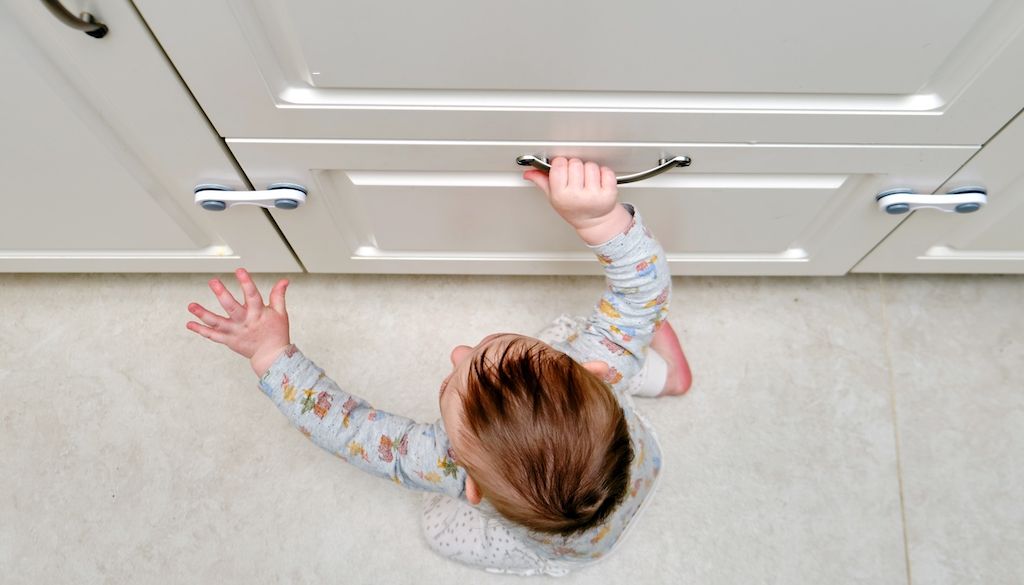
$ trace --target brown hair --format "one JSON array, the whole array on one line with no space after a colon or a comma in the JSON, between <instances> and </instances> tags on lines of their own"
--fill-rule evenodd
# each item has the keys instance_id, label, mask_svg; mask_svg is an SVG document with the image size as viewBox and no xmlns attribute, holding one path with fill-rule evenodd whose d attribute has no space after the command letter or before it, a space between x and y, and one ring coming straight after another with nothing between
<instances>
[{"instance_id":1,"label":"brown hair","mask_svg":"<svg viewBox=\"0 0 1024 585\"><path fill-rule=\"evenodd\" d=\"M605 382L562 352L530 338L520 337L509 343L493 368L484 367L484 351L471 362L469 379L462 398L464 430L461 437L473 447L464 455L459 453L459 463L463 465L496 510L511 521L540 532L568 535L599 525L624 498L628 488L633 451L623 410Z\"/></svg>"}]
</instances>

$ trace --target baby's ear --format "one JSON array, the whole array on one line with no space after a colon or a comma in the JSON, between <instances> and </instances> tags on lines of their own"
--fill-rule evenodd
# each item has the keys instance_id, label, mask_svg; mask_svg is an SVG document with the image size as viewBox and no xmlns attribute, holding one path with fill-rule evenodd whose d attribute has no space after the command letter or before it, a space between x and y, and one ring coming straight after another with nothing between
<instances>
[{"instance_id":1,"label":"baby's ear","mask_svg":"<svg viewBox=\"0 0 1024 585\"><path fill-rule=\"evenodd\" d=\"M609 367L607 363L602 361L589 361L582 364L586 369L601 379L605 379L609 371Z\"/></svg>"},{"instance_id":2,"label":"baby's ear","mask_svg":"<svg viewBox=\"0 0 1024 585\"><path fill-rule=\"evenodd\" d=\"M478 505L482 499L479 489L474 480L467 474L465 485L467 500L473 505Z\"/></svg>"}]
</instances>

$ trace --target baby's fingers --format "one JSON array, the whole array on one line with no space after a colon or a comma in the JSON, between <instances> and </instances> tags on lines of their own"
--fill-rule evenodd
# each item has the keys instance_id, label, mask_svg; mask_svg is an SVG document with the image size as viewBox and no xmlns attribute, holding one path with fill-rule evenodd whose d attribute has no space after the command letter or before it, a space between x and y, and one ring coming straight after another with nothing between
<instances>
[{"instance_id":1,"label":"baby's fingers","mask_svg":"<svg viewBox=\"0 0 1024 585\"><path fill-rule=\"evenodd\" d=\"M601 168L594 162L589 161L585 163L585 177L584 188L595 191L600 191L602 186L601 183Z\"/></svg>"},{"instance_id":2,"label":"baby's fingers","mask_svg":"<svg viewBox=\"0 0 1024 585\"><path fill-rule=\"evenodd\" d=\"M191 321L186 324L187 329L195 332L215 342L225 344L228 336L224 333L216 330L212 328L201 325L193 321Z\"/></svg>"},{"instance_id":3,"label":"baby's fingers","mask_svg":"<svg viewBox=\"0 0 1024 585\"><path fill-rule=\"evenodd\" d=\"M577 158L573 158L569 161L568 170L567 188L577 190L577 191L583 189L584 185L584 165L583 161Z\"/></svg>"},{"instance_id":4,"label":"baby's fingers","mask_svg":"<svg viewBox=\"0 0 1024 585\"><path fill-rule=\"evenodd\" d=\"M546 196L550 197L550 190L548 176L546 173L535 170L528 170L523 173L523 178L534 183Z\"/></svg>"},{"instance_id":5,"label":"baby's fingers","mask_svg":"<svg viewBox=\"0 0 1024 585\"><path fill-rule=\"evenodd\" d=\"M285 279L281 279L271 291L269 296L271 308L283 315L286 315L285 294L289 281Z\"/></svg>"},{"instance_id":6,"label":"baby's fingers","mask_svg":"<svg viewBox=\"0 0 1024 585\"><path fill-rule=\"evenodd\" d=\"M238 268L235 273L241 285L245 298L245 306L248 311L256 311L255 314L259 314L265 306L261 295L252 279L244 268Z\"/></svg>"},{"instance_id":7,"label":"baby's fingers","mask_svg":"<svg viewBox=\"0 0 1024 585\"><path fill-rule=\"evenodd\" d=\"M548 180L550 188L555 192L559 193L565 189L568 183L568 160L564 157L555 157L551 162L551 168L548 174Z\"/></svg>"},{"instance_id":8,"label":"baby's fingers","mask_svg":"<svg viewBox=\"0 0 1024 585\"><path fill-rule=\"evenodd\" d=\"M617 194L617 177L612 169L608 167L601 167L601 187L603 191Z\"/></svg>"},{"instance_id":9,"label":"baby's fingers","mask_svg":"<svg viewBox=\"0 0 1024 585\"><path fill-rule=\"evenodd\" d=\"M230 320L215 314L207 310L197 303L193 303L188 306L189 311L191 312L204 323L214 329L224 330L226 325L230 324Z\"/></svg>"},{"instance_id":10,"label":"baby's fingers","mask_svg":"<svg viewBox=\"0 0 1024 585\"><path fill-rule=\"evenodd\" d=\"M209 281L209 285L223 308L232 319L237 317L240 321L245 313L245 308L237 302L233 296L219 280L215 278Z\"/></svg>"}]
</instances>

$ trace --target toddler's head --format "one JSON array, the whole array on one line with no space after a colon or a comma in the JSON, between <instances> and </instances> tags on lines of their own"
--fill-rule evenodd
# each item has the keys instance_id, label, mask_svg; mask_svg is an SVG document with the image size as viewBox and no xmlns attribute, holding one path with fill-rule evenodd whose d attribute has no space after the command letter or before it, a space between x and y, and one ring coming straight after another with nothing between
<instances>
[{"instance_id":1,"label":"toddler's head","mask_svg":"<svg viewBox=\"0 0 1024 585\"><path fill-rule=\"evenodd\" d=\"M474 502L485 496L498 512L510 520L536 531L567 535L589 528L603 521L626 496L633 453L624 413L606 383L584 366L537 339L515 334L497 334L486 337L477 347L459 346L452 351L453 372L442 384L440 398L442 416L458 463L468 471L467 497Z\"/></svg>"}]
</instances>

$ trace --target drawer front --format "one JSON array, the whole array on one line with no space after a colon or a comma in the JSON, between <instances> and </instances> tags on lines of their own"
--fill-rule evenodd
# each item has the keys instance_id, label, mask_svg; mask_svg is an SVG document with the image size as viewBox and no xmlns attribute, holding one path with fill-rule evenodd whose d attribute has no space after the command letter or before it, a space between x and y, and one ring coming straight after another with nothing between
<instances>
[{"instance_id":1,"label":"drawer front","mask_svg":"<svg viewBox=\"0 0 1024 585\"><path fill-rule=\"evenodd\" d=\"M135 0L141 12L218 131L225 137L597 141L662 141L981 145L1015 114L1024 100L1024 3L991 0L896 3L886 0L810 3L801 0L688 2L637 0L627 5L609 0L546 3L541 11L527 5L494 6L461 2L338 2L331 0Z\"/></svg>"},{"instance_id":2,"label":"drawer front","mask_svg":"<svg viewBox=\"0 0 1024 585\"><path fill-rule=\"evenodd\" d=\"M693 163L646 180L619 186L619 201L634 203L664 247L675 274L712 274L835 275L844 274L901 221L880 211L874 201L876 192L897 186L934 190L976 150L968 147L900 147L841 145L745 145L600 143L570 144L511 142L302 140L230 139L228 145L257 189L278 181L293 181L309 188L307 203L296 209L270 211L309 272L500 274L600 274L601 270L576 234L551 208L544 194L523 176L515 157L526 154L550 159L556 156L576 157L610 166L619 176L651 168L662 158L687 155Z\"/></svg>"}]
</instances>

